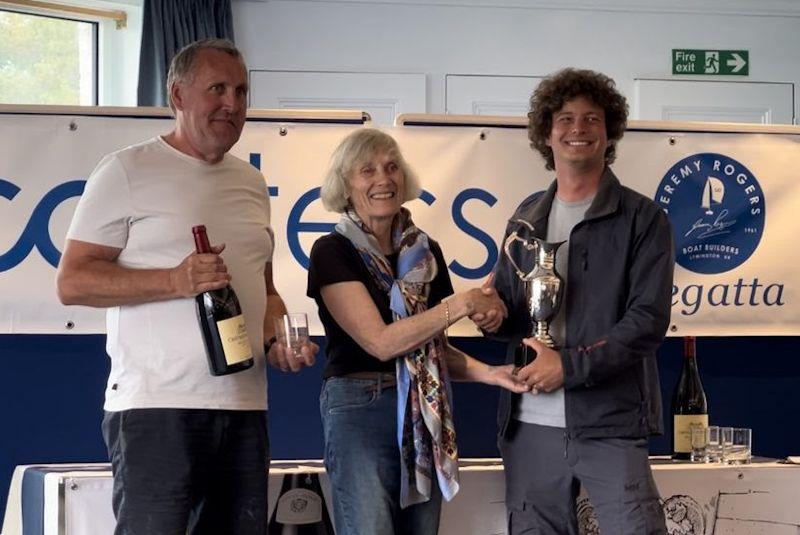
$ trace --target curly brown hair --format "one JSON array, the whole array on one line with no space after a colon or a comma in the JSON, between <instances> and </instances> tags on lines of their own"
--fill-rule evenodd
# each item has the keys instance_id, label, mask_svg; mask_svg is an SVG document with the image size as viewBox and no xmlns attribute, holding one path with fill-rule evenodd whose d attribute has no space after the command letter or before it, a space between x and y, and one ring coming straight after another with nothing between
<instances>
[{"instance_id":1,"label":"curly brown hair","mask_svg":"<svg viewBox=\"0 0 800 535\"><path fill-rule=\"evenodd\" d=\"M553 114L561 109L565 103L579 97L585 97L604 109L606 129L609 145L605 153L606 166L614 162L616 155L616 144L623 136L626 126L628 111L627 99L616 89L616 84L610 77L595 71L570 68L566 68L546 77L535 89L530 99L528 134L531 147L539 152L545 160L547 170L554 170L555 166L552 148L546 143L551 134Z\"/></svg>"}]
</instances>

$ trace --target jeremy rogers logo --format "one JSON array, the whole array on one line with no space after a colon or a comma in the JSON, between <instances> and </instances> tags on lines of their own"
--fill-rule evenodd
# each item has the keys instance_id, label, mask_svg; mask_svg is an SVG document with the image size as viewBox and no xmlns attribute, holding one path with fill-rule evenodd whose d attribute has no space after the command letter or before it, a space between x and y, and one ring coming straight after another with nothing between
<instances>
[{"instance_id":1,"label":"jeremy rogers logo","mask_svg":"<svg viewBox=\"0 0 800 535\"><path fill-rule=\"evenodd\" d=\"M673 285L672 304L681 315L692 316L703 307L745 307L750 309L785 305L783 298L784 283L777 281L765 281L759 276L737 276L736 268L748 260L758 247L764 230L766 210L764 193L757 179L742 163L725 155L714 153L699 153L682 159L670 168L661 181L654 199L666 212L671 223L676 244L676 262L687 270L702 275L711 275L729 272L735 278L703 284L704 277L692 277L692 282L683 286Z\"/></svg>"},{"instance_id":2,"label":"jeremy rogers logo","mask_svg":"<svg viewBox=\"0 0 800 535\"><path fill-rule=\"evenodd\" d=\"M763 234L766 210L764 194L756 177L740 162L725 155L713 153L699 153L682 159L670 168L660 182L655 201L665 210L672 224L676 246L676 260L678 264L690 271L703 274L716 274L730 271L745 262L756 250Z\"/></svg>"}]
</instances>

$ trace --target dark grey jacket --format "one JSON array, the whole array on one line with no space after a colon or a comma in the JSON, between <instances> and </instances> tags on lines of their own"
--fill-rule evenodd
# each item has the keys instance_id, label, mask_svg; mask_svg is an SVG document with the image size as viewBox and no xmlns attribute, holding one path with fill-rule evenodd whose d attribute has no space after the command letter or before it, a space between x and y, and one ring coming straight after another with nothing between
<instances>
[{"instance_id":1,"label":"dark grey jacket","mask_svg":"<svg viewBox=\"0 0 800 535\"><path fill-rule=\"evenodd\" d=\"M674 249L670 224L664 212L650 199L622 185L610 170L606 169L595 197L584 218L571 232L565 301L566 327L565 347L560 350L564 373L566 427L569 437L642 437L663 432L661 398L655 351L662 341L669 323L674 259ZM496 336L509 342L507 362L513 362L515 348L529 328L530 320L526 310L524 288L502 252L495 270L495 286L509 308L509 315ZM506 236L519 226L512 220L523 219L533 224L537 237L546 238L548 216L557 185L554 181L547 191L535 193L523 201L509 221ZM501 395L498 413L499 434L505 435L511 415L512 394L504 390ZM526 272L533 266L532 254L526 252L516 263Z\"/></svg>"}]
</instances>

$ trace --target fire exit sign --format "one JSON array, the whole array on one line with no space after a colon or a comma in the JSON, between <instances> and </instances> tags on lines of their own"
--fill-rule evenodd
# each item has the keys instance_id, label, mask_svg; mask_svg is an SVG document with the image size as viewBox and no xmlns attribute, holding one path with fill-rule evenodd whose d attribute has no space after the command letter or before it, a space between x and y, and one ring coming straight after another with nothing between
<instances>
[{"instance_id":1,"label":"fire exit sign","mask_svg":"<svg viewBox=\"0 0 800 535\"><path fill-rule=\"evenodd\" d=\"M707 50L685 49L672 49L672 73L684 75L736 75L745 76L749 75L749 50Z\"/></svg>"}]
</instances>

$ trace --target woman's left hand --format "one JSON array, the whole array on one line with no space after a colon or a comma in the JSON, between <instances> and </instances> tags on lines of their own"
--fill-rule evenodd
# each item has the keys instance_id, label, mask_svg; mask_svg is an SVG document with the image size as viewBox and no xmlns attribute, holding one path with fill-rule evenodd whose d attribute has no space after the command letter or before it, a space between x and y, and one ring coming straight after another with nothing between
<instances>
[{"instance_id":1,"label":"woman's left hand","mask_svg":"<svg viewBox=\"0 0 800 535\"><path fill-rule=\"evenodd\" d=\"M513 374L514 366L510 364L499 366L488 366L488 378L487 383L504 388L515 393L522 393L530 391L530 387L526 382L521 380Z\"/></svg>"}]
</instances>

